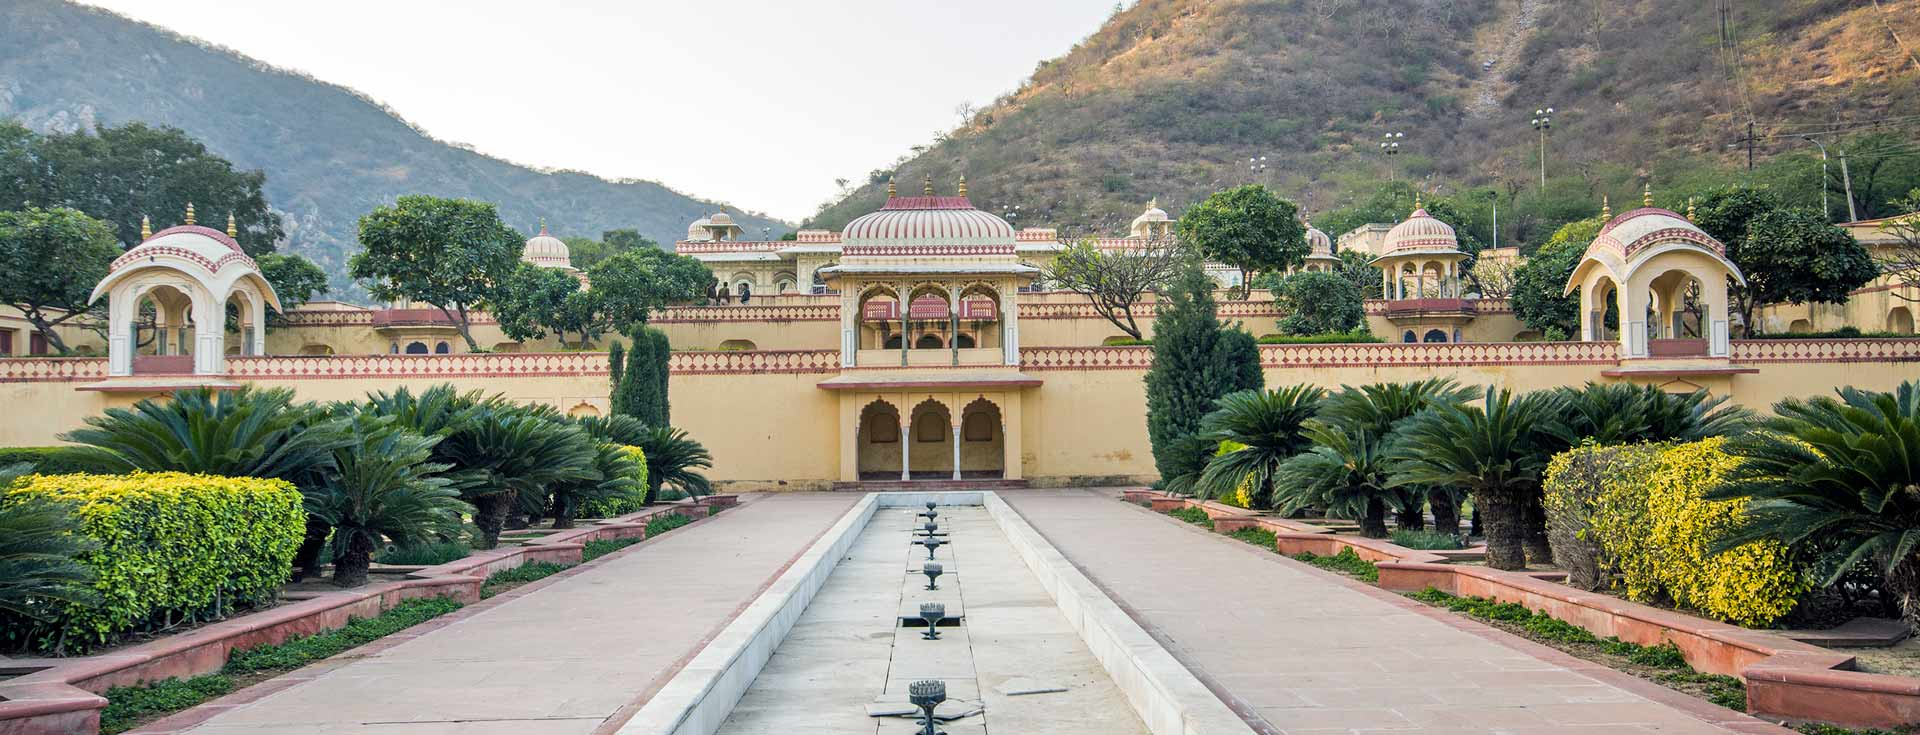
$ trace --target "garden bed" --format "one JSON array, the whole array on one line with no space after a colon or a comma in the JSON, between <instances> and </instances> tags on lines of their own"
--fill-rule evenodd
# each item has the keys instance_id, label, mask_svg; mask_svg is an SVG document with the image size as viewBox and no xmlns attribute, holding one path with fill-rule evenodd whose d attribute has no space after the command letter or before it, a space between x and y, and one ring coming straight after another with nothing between
<instances>
[{"instance_id":1,"label":"garden bed","mask_svg":"<svg viewBox=\"0 0 1920 735\"><path fill-rule=\"evenodd\" d=\"M1514 603L1584 630L1600 639L1612 638L1645 647L1674 646L1692 669L1701 674L1736 677L1746 683L1746 710L1762 717L1854 727L1895 728L1920 721L1920 679L1855 669L1857 656L1795 641L1772 631L1748 629L1558 584L1558 574L1550 571L1510 572L1475 564L1456 563L1440 553L1409 549L1384 540L1345 536L1299 521L1262 516L1246 509L1145 491L1129 491L1124 498L1163 513L1195 507L1212 519L1215 532L1233 535L1255 527L1272 533L1275 551L1291 556L1311 553L1316 560L1348 554L1375 564L1380 588L1410 594L1432 589L1451 595L1478 597L1501 603ZM1878 659L1867 665L1891 668L1895 662Z\"/></svg>"},{"instance_id":2,"label":"garden bed","mask_svg":"<svg viewBox=\"0 0 1920 735\"><path fill-rule=\"evenodd\" d=\"M353 619L372 619L407 600L444 597L463 604L479 601L486 578L534 561L570 565L580 563L586 542L645 537L655 516L681 515L693 520L709 516L708 506L692 503L671 503L553 533L521 545L507 544L441 565L424 568L390 581L378 580L359 588L303 588L300 595L309 597L92 656L65 658L19 658L0 660L0 733L90 733L98 730L106 690L172 679L186 680L222 670L235 651L280 644L295 636L308 636L345 627Z\"/></svg>"}]
</instances>

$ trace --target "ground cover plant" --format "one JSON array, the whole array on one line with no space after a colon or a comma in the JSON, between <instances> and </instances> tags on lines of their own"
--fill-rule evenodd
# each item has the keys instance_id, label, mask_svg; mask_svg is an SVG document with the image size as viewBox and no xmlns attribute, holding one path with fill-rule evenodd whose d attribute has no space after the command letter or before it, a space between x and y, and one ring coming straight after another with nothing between
<instances>
[{"instance_id":1,"label":"ground cover plant","mask_svg":"<svg viewBox=\"0 0 1920 735\"><path fill-rule=\"evenodd\" d=\"M1582 658L1600 663L1738 711L1746 711L1745 685L1737 678L1694 671L1687 663L1678 647L1670 642L1655 646L1645 646L1612 638L1601 638L1582 628L1514 603L1505 603L1485 598L1452 595L1432 588L1408 595L1413 599L1466 615Z\"/></svg>"},{"instance_id":2,"label":"ground cover plant","mask_svg":"<svg viewBox=\"0 0 1920 735\"><path fill-rule=\"evenodd\" d=\"M236 689L291 671L459 609L461 604L447 597L406 600L375 617L351 619L343 628L313 635L292 637L279 644L269 644L233 652L220 672L183 679L174 678L137 686L115 687L104 693L109 702L101 715L101 732L107 735L123 732L150 721L218 697Z\"/></svg>"},{"instance_id":3,"label":"ground cover plant","mask_svg":"<svg viewBox=\"0 0 1920 735\"><path fill-rule=\"evenodd\" d=\"M470 556L473 550L470 544L463 541L439 541L396 547L382 552L373 560L377 563L387 565L428 566L442 564Z\"/></svg>"},{"instance_id":4,"label":"ground cover plant","mask_svg":"<svg viewBox=\"0 0 1920 735\"><path fill-rule=\"evenodd\" d=\"M586 542L583 546L582 563L588 562L611 553L638 543L644 539L638 536L613 539L599 539Z\"/></svg>"},{"instance_id":5,"label":"ground cover plant","mask_svg":"<svg viewBox=\"0 0 1920 735\"><path fill-rule=\"evenodd\" d=\"M490 598L498 594L547 577L567 569L573 566L543 561L526 562L517 567L493 573L482 583L481 594L482 599Z\"/></svg>"},{"instance_id":6,"label":"ground cover plant","mask_svg":"<svg viewBox=\"0 0 1920 735\"><path fill-rule=\"evenodd\" d=\"M1378 582L1379 571L1373 562L1363 559L1351 548L1344 548L1335 555L1319 555L1312 552L1303 552L1289 556L1291 558L1324 569L1341 573L1371 583Z\"/></svg>"},{"instance_id":7,"label":"ground cover plant","mask_svg":"<svg viewBox=\"0 0 1920 735\"><path fill-rule=\"evenodd\" d=\"M1213 528L1213 522L1210 516L1201 508L1189 506L1184 506L1169 511L1165 514L1189 523L1211 529Z\"/></svg>"},{"instance_id":8,"label":"ground cover plant","mask_svg":"<svg viewBox=\"0 0 1920 735\"><path fill-rule=\"evenodd\" d=\"M1405 548L1420 550L1456 550L1464 548L1462 539L1454 534L1428 530L1397 529L1390 533L1389 539L1394 543Z\"/></svg>"},{"instance_id":9,"label":"ground cover plant","mask_svg":"<svg viewBox=\"0 0 1920 735\"><path fill-rule=\"evenodd\" d=\"M646 525L646 537L651 538L659 534L679 528L692 523L693 519L683 514L677 513L662 515L656 515L649 519Z\"/></svg>"},{"instance_id":10,"label":"ground cover plant","mask_svg":"<svg viewBox=\"0 0 1920 735\"><path fill-rule=\"evenodd\" d=\"M1273 531L1260 527L1246 527L1228 534L1231 538L1270 550L1274 550L1277 539Z\"/></svg>"}]
</instances>

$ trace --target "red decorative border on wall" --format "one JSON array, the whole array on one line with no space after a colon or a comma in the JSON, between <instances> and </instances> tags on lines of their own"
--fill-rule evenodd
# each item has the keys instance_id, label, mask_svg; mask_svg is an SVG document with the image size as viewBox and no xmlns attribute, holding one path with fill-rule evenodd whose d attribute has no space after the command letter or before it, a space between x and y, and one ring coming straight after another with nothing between
<instances>
[{"instance_id":1,"label":"red decorative border on wall","mask_svg":"<svg viewBox=\"0 0 1920 735\"><path fill-rule=\"evenodd\" d=\"M740 322L837 321L840 317L838 304L826 305L736 306L688 306L667 308L651 321L655 324L715 322Z\"/></svg>"},{"instance_id":2,"label":"red decorative border on wall","mask_svg":"<svg viewBox=\"0 0 1920 735\"><path fill-rule=\"evenodd\" d=\"M793 245L798 241L681 241L675 243L675 254L699 254L744 252L764 252L777 251Z\"/></svg>"},{"instance_id":3,"label":"red decorative border on wall","mask_svg":"<svg viewBox=\"0 0 1920 735\"><path fill-rule=\"evenodd\" d=\"M0 358L0 383L87 381L105 379L108 371L107 359L102 357L81 357L77 358Z\"/></svg>"},{"instance_id":4,"label":"red decorative border on wall","mask_svg":"<svg viewBox=\"0 0 1920 735\"><path fill-rule=\"evenodd\" d=\"M846 256L918 256L933 255L937 256L960 255L1010 255L1015 253L1015 245L850 245L842 247L842 254Z\"/></svg>"},{"instance_id":5,"label":"red decorative border on wall","mask_svg":"<svg viewBox=\"0 0 1920 735\"><path fill-rule=\"evenodd\" d=\"M1345 344L1260 345L1261 365L1266 368L1468 366L1473 365L1616 365L1619 360L1617 342L1541 342L1537 343ZM1067 348L1023 348L1021 368L1032 370L1065 369L1080 370L1132 369L1145 370L1152 365L1152 348L1147 345Z\"/></svg>"},{"instance_id":6,"label":"red decorative border on wall","mask_svg":"<svg viewBox=\"0 0 1920 735\"><path fill-rule=\"evenodd\" d=\"M1885 339L1821 339L1741 340L1732 342L1731 357L1735 364L1798 363L1901 362L1920 361L1920 338L1889 338Z\"/></svg>"}]
</instances>

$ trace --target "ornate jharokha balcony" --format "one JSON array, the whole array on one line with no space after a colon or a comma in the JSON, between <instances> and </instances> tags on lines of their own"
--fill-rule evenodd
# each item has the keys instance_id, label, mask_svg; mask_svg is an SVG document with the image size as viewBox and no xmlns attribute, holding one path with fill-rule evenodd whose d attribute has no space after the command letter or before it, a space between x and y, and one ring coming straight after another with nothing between
<instances>
[{"instance_id":1,"label":"ornate jharokha balcony","mask_svg":"<svg viewBox=\"0 0 1920 735\"><path fill-rule=\"evenodd\" d=\"M438 308L408 308L377 311L372 314L372 323L375 328L424 326L452 326L454 321Z\"/></svg>"},{"instance_id":2,"label":"ornate jharokha balcony","mask_svg":"<svg viewBox=\"0 0 1920 735\"><path fill-rule=\"evenodd\" d=\"M1416 298L1391 300L1386 302L1386 315L1390 318L1448 317L1460 317L1471 318L1479 314L1474 299L1454 298Z\"/></svg>"}]
</instances>

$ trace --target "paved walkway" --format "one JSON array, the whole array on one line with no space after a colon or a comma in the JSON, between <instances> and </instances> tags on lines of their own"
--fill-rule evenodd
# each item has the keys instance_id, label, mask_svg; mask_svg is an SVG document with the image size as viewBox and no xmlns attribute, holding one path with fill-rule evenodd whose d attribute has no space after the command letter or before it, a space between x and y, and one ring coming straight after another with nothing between
<instances>
[{"instance_id":1,"label":"paved walkway","mask_svg":"<svg viewBox=\"0 0 1920 735\"><path fill-rule=\"evenodd\" d=\"M1280 556L1161 517L1096 490L1037 490L1002 493L1004 499L1129 611L1182 661L1260 730L1277 733L1715 733L1781 731L1655 685L1572 658L1380 590L1344 580Z\"/></svg>"},{"instance_id":2,"label":"paved walkway","mask_svg":"<svg viewBox=\"0 0 1920 735\"><path fill-rule=\"evenodd\" d=\"M675 531L524 596L515 597L373 655L320 673L317 677L213 717L191 732L208 734L245 733L589 733L624 706L655 689L855 502L858 494L778 495L757 499L700 524Z\"/></svg>"}]
</instances>

